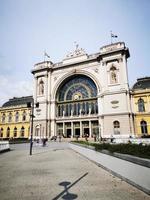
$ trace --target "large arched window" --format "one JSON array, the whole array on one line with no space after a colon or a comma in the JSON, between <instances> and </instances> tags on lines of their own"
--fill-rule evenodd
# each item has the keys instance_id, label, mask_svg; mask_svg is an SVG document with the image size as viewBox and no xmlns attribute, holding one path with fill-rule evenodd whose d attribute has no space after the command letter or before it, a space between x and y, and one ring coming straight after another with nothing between
<instances>
[{"instance_id":1,"label":"large arched window","mask_svg":"<svg viewBox=\"0 0 150 200\"><path fill-rule=\"evenodd\" d=\"M118 121L114 121L113 123L114 131L115 136L116 134L120 134L120 122Z\"/></svg>"},{"instance_id":2,"label":"large arched window","mask_svg":"<svg viewBox=\"0 0 150 200\"><path fill-rule=\"evenodd\" d=\"M15 126L14 131L14 137L17 137L17 128Z\"/></svg>"},{"instance_id":3,"label":"large arched window","mask_svg":"<svg viewBox=\"0 0 150 200\"><path fill-rule=\"evenodd\" d=\"M24 137L25 131L25 127L24 129L23 125L20 131L20 136L23 137Z\"/></svg>"},{"instance_id":4,"label":"large arched window","mask_svg":"<svg viewBox=\"0 0 150 200\"><path fill-rule=\"evenodd\" d=\"M2 117L2 123L5 123L6 116L3 112Z\"/></svg>"},{"instance_id":5,"label":"large arched window","mask_svg":"<svg viewBox=\"0 0 150 200\"><path fill-rule=\"evenodd\" d=\"M141 133L143 134L147 134L148 133L147 126L147 122L143 120L140 122L141 128Z\"/></svg>"},{"instance_id":6,"label":"large arched window","mask_svg":"<svg viewBox=\"0 0 150 200\"><path fill-rule=\"evenodd\" d=\"M144 100L141 98L138 100L138 111L140 112L144 112L145 110Z\"/></svg>"},{"instance_id":7,"label":"large arched window","mask_svg":"<svg viewBox=\"0 0 150 200\"><path fill-rule=\"evenodd\" d=\"M88 77L84 75L74 75L69 78L62 83L57 92L56 98L57 102L57 116L60 117L74 116L85 115L97 114L98 113L97 94L97 88L94 82Z\"/></svg>"},{"instance_id":8,"label":"large arched window","mask_svg":"<svg viewBox=\"0 0 150 200\"><path fill-rule=\"evenodd\" d=\"M12 122L12 113L9 113L8 116L8 122Z\"/></svg>"},{"instance_id":9,"label":"large arched window","mask_svg":"<svg viewBox=\"0 0 150 200\"><path fill-rule=\"evenodd\" d=\"M10 128L9 127L7 128L6 137L9 138L10 136Z\"/></svg>"},{"instance_id":10,"label":"large arched window","mask_svg":"<svg viewBox=\"0 0 150 200\"><path fill-rule=\"evenodd\" d=\"M19 120L19 114L20 113L16 112L15 117L15 122L18 122Z\"/></svg>"},{"instance_id":11,"label":"large arched window","mask_svg":"<svg viewBox=\"0 0 150 200\"><path fill-rule=\"evenodd\" d=\"M0 137L3 137L3 128L1 128L0 131Z\"/></svg>"},{"instance_id":12,"label":"large arched window","mask_svg":"<svg viewBox=\"0 0 150 200\"><path fill-rule=\"evenodd\" d=\"M24 111L22 115L22 121L26 121L26 112Z\"/></svg>"}]
</instances>

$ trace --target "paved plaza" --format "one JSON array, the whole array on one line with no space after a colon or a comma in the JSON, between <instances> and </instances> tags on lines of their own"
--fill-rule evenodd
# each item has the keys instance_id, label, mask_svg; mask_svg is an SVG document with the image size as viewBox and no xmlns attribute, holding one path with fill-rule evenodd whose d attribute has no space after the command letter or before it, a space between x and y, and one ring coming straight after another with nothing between
<instances>
[{"instance_id":1,"label":"paved plaza","mask_svg":"<svg viewBox=\"0 0 150 200\"><path fill-rule=\"evenodd\" d=\"M103 169L99 167L94 163L70 149L67 143L61 142L62 143L55 142L51 142L44 147L34 144L33 149L33 154L31 157L29 154L29 144L25 144L11 145L11 151L6 153L0 154L0 200L49 200L66 199L71 200L75 199L86 200L146 200L150 199L150 197L146 194L116 177L115 177L108 172Z\"/></svg>"}]
</instances>

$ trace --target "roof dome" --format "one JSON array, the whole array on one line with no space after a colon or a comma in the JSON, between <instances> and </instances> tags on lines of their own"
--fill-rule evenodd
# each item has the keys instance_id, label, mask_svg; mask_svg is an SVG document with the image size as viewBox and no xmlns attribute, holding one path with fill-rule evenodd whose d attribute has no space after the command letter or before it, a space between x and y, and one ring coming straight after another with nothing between
<instances>
[{"instance_id":1,"label":"roof dome","mask_svg":"<svg viewBox=\"0 0 150 200\"><path fill-rule=\"evenodd\" d=\"M146 89L150 89L150 77L143 77L145 78L140 78L136 80L138 81L134 84L132 89L135 90L141 90Z\"/></svg>"},{"instance_id":2,"label":"roof dome","mask_svg":"<svg viewBox=\"0 0 150 200\"><path fill-rule=\"evenodd\" d=\"M6 102L1 106L4 107L8 107L22 105L26 104L26 106L28 102L33 102L33 97L31 96L28 96L24 97L19 97L21 98L15 97L11 99L8 99L10 100Z\"/></svg>"}]
</instances>

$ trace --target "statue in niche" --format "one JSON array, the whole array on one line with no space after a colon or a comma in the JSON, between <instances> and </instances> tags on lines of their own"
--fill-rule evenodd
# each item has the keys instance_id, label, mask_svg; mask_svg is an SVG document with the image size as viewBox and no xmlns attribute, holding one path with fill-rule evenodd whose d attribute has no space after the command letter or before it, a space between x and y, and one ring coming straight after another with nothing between
<instances>
[{"instance_id":1,"label":"statue in niche","mask_svg":"<svg viewBox=\"0 0 150 200\"><path fill-rule=\"evenodd\" d=\"M116 68L114 66L112 69L111 67L111 71L110 69L111 73L110 75L111 77L111 83L117 83L117 79Z\"/></svg>"},{"instance_id":2,"label":"statue in niche","mask_svg":"<svg viewBox=\"0 0 150 200\"><path fill-rule=\"evenodd\" d=\"M39 84L39 95L43 95L44 93L44 82L41 80Z\"/></svg>"}]
</instances>

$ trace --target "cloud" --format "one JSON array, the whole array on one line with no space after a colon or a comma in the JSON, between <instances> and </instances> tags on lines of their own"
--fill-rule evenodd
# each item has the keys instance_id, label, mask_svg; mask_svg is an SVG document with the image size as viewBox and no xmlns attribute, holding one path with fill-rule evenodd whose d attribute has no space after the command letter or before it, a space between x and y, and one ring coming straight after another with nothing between
<instances>
[{"instance_id":1,"label":"cloud","mask_svg":"<svg viewBox=\"0 0 150 200\"><path fill-rule=\"evenodd\" d=\"M33 94L33 85L32 81L25 80L21 81L17 81L15 77L9 76L0 75L0 106L11 98L16 97L28 96Z\"/></svg>"}]
</instances>

